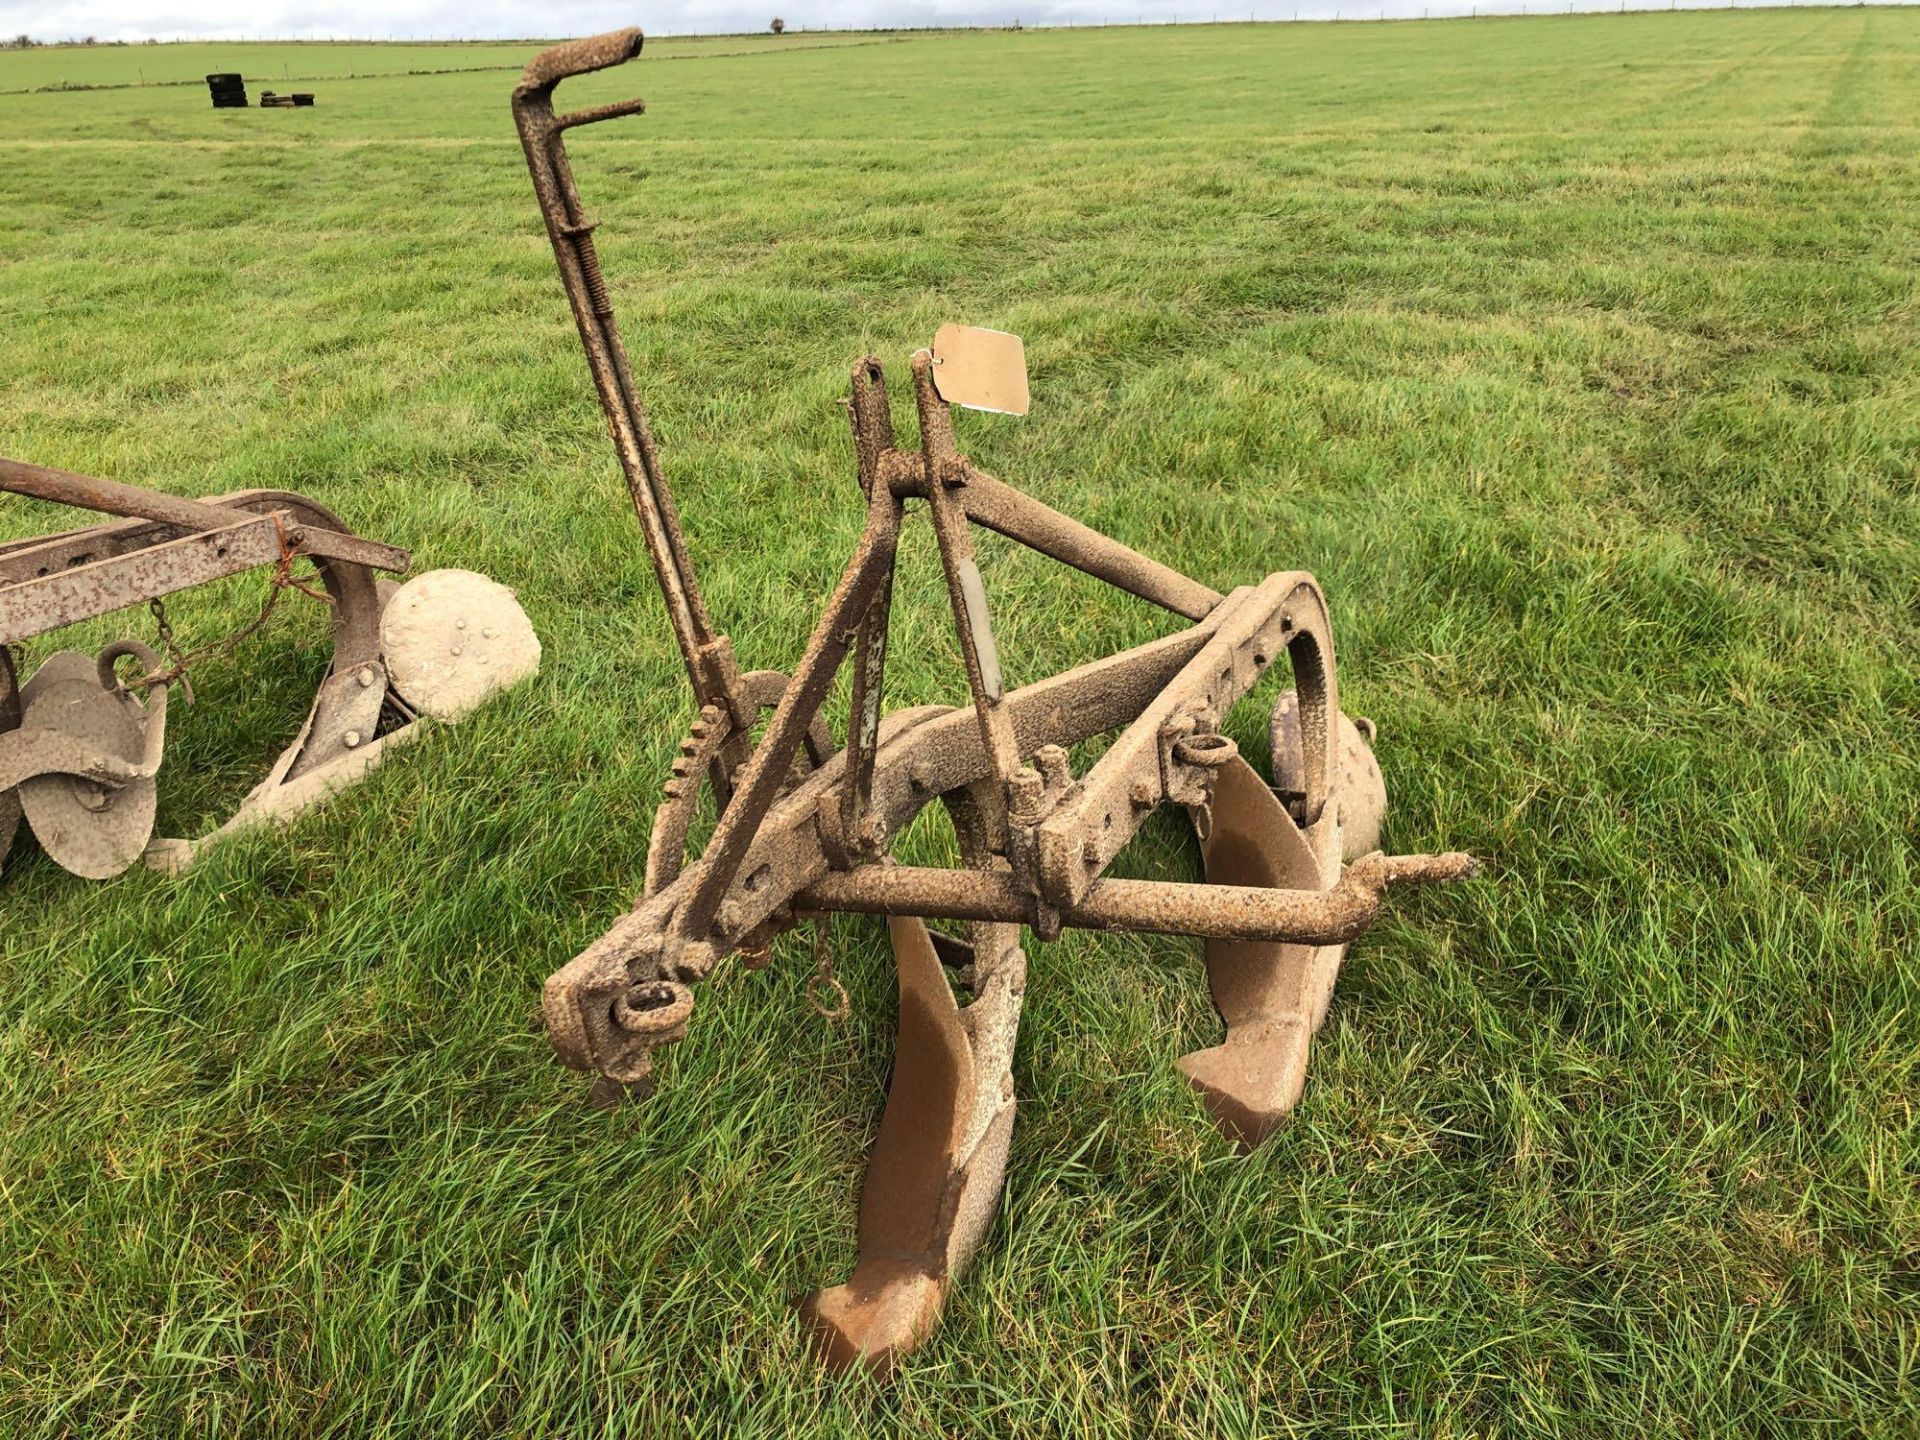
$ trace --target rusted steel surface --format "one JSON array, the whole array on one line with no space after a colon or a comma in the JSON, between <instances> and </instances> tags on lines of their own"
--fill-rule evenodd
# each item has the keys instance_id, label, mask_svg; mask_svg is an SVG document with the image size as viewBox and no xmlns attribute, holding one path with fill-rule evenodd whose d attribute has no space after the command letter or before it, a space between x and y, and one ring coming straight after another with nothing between
<instances>
[{"instance_id":1,"label":"rusted steel surface","mask_svg":"<svg viewBox=\"0 0 1920 1440\"><path fill-rule=\"evenodd\" d=\"M964 456L954 456L961 504L969 520L1193 621L1204 617L1222 599L1220 593L1039 502L972 465ZM893 451L889 426L878 471L898 498L928 498L924 457ZM860 410L853 411L856 428L862 423Z\"/></svg>"},{"instance_id":2,"label":"rusted steel surface","mask_svg":"<svg viewBox=\"0 0 1920 1440\"><path fill-rule=\"evenodd\" d=\"M1040 889L1056 906L1077 903L1146 817L1162 802L1204 803L1212 783L1205 760L1188 761L1178 744L1200 733L1217 733L1222 718L1284 650L1293 655L1296 686L1302 695L1331 688L1331 666L1319 662L1327 629L1326 611L1317 586L1305 572L1281 572L1225 603L1219 627L1176 679L1149 698L1137 717L1039 828Z\"/></svg>"},{"instance_id":3,"label":"rusted steel surface","mask_svg":"<svg viewBox=\"0 0 1920 1440\"><path fill-rule=\"evenodd\" d=\"M325 516L330 523L289 523L288 537L297 553L400 573L412 564L407 551L346 533L337 518L308 500L289 492L249 491L215 500L186 500L137 487L0 457L0 489L55 503L156 522L184 533L210 532L233 525L238 517L234 512L267 513L257 501L279 495L289 508L311 517ZM48 537L59 542L71 537Z\"/></svg>"},{"instance_id":4,"label":"rusted steel surface","mask_svg":"<svg viewBox=\"0 0 1920 1440\"><path fill-rule=\"evenodd\" d=\"M750 845L737 882L728 892L716 916L715 935L726 950L740 945L756 932L782 921L795 896L830 870L837 843L836 794L844 780L846 757L843 751L774 804ZM1008 694L1019 744L1030 751L1078 743L1127 723L1141 694L1166 683L1205 642L1209 622ZM876 841L883 849L927 803L969 791L989 775L972 710L927 707L890 714L881 726L871 813ZM656 891L548 982L549 1025L563 1058L578 1068L594 1069L591 1047L566 1045L575 1008L591 1021L612 1002L609 992L599 1004L599 985L625 986L628 969L641 970L659 955L663 927L684 891Z\"/></svg>"},{"instance_id":5,"label":"rusted steel surface","mask_svg":"<svg viewBox=\"0 0 1920 1440\"><path fill-rule=\"evenodd\" d=\"M12 542L0 542L0 586L37 578L133 552L181 534L179 527L137 520L119 523L100 524L55 535L35 537Z\"/></svg>"},{"instance_id":6,"label":"rusted steel surface","mask_svg":"<svg viewBox=\"0 0 1920 1440\"><path fill-rule=\"evenodd\" d=\"M167 541L0 589L0 643L12 643L144 601L277 561L282 549L280 533L272 517L262 517Z\"/></svg>"},{"instance_id":7,"label":"rusted steel surface","mask_svg":"<svg viewBox=\"0 0 1920 1440\"><path fill-rule=\"evenodd\" d=\"M1202 937L1227 1041L1181 1062L1221 1129L1244 1145L1258 1142L1298 1101L1308 1045L1345 946L1376 919L1391 885L1465 877L1475 866L1465 854L1387 856L1373 850L1385 804L1369 740L1340 710L1331 626L1322 591L1306 571L1283 570L1224 594L1067 517L974 467L957 448L951 411L933 383L930 351L912 357L918 447L897 448L882 366L870 357L854 368L848 411L867 524L791 677L751 687L707 612L625 352L562 137L567 128L644 112L638 100L556 115L552 92L568 76L616 65L640 53L641 33L632 29L549 49L529 66L511 101L537 200L691 683L698 713L657 813L640 903L546 982L543 1008L555 1051L568 1066L600 1073L599 1096L650 1083L655 1049L685 1037L697 1011L695 987L734 952L758 965L776 936L823 912L886 914L899 974L900 1012L893 1080L861 1201L858 1258L851 1281L810 1295L802 1309L829 1363L885 1368L932 1332L953 1280L980 1243L997 1205L1015 1108L1011 1061L1027 971L1020 926L1046 941L1066 927ZM1006 689L989 597L969 536L978 524L1161 606L1192 623L1173 635L1018 689ZM884 694L894 566L909 505L927 510L939 551L970 703L886 712ZM1152 811L1171 803L1188 813L1203 844L1207 884L1107 878L1105 870ZM1223 730L1228 713L1284 653L1295 679L1274 714L1277 791L1251 769ZM961 869L894 866L886 852L919 811L937 799L955 822ZM852 702L845 747L835 753L821 712L841 667L852 661ZM704 782L720 813L711 839L691 858L685 845ZM1105 753L1076 776L1067 748L1118 731ZM966 921L967 940L928 931L927 918ZM830 981L830 956L821 952L814 982Z\"/></svg>"},{"instance_id":8,"label":"rusted steel surface","mask_svg":"<svg viewBox=\"0 0 1920 1440\"><path fill-rule=\"evenodd\" d=\"M110 514L158 521L188 531L210 530L232 523L232 517L213 504L175 497L110 480L86 476L7 458L0 458L0 488L41 500Z\"/></svg>"},{"instance_id":9,"label":"rusted steel surface","mask_svg":"<svg viewBox=\"0 0 1920 1440\"><path fill-rule=\"evenodd\" d=\"M707 701L712 682L700 652L717 637L700 593L643 406L634 385L593 239L597 223L588 217L574 184L561 139L564 129L642 110L640 101L570 117L555 116L552 89L564 78L617 64L639 53L642 33L635 28L548 49L528 67L512 98L512 109L551 242L624 473L691 680Z\"/></svg>"},{"instance_id":10,"label":"rusted steel surface","mask_svg":"<svg viewBox=\"0 0 1920 1440\"><path fill-rule=\"evenodd\" d=\"M114 669L119 658L133 657L147 674L159 667L158 655L137 641L120 641L93 657L70 651L56 653L42 664L21 692L26 711L20 728L0 742L0 787L16 785L24 816L45 853L72 874L101 880L120 873L140 857L150 836L157 804L156 776L163 753L168 685L160 682L148 690L145 704L119 686Z\"/></svg>"},{"instance_id":11,"label":"rusted steel surface","mask_svg":"<svg viewBox=\"0 0 1920 1440\"><path fill-rule=\"evenodd\" d=\"M1375 852L1348 865L1331 888L1294 889L1223 883L1196 884L1120 879L1100 879L1081 900L1059 912L1067 927L1201 938L1324 945L1344 944L1362 934L1376 919L1390 885L1466 878L1474 872L1474 860L1463 854L1389 856ZM801 892L796 901L802 909L1003 922L1036 926L1042 901L1023 891L1011 876L897 866L871 866L848 872L830 872Z\"/></svg>"}]
</instances>

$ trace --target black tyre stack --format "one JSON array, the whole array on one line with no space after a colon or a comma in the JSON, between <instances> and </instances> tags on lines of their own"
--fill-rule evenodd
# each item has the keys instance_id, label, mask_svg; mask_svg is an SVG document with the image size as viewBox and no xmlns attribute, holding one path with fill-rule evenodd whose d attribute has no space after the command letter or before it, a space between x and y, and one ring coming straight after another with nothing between
<instances>
[{"instance_id":1,"label":"black tyre stack","mask_svg":"<svg viewBox=\"0 0 1920 1440\"><path fill-rule=\"evenodd\" d=\"M205 76L211 95L213 108L246 108L249 103L243 77L240 73L216 73Z\"/></svg>"}]
</instances>

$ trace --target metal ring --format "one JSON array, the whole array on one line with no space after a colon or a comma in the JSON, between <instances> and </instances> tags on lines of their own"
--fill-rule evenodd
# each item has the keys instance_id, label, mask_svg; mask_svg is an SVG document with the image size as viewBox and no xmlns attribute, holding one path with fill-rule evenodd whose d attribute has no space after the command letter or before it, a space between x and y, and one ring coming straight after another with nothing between
<instances>
[{"instance_id":1,"label":"metal ring","mask_svg":"<svg viewBox=\"0 0 1920 1440\"><path fill-rule=\"evenodd\" d=\"M1178 762L1199 767L1216 768L1223 766L1238 754L1237 745L1229 736L1215 732L1207 732L1186 736L1173 745L1173 755Z\"/></svg>"},{"instance_id":2,"label":"metal ring","mask_svg":"<svg viewBox=\"0 0 1920 1440\"><path fill-rule=\"evenodd\" d=\"M636 985L614 1001L613 1017L622 1030L640 1035L660 1035L684 1026L694 1007L694 997L689 987L672 981L658 980Z\"/></svg>"},{"instance_id":3,"label":"metal ring","mask_svg":"<svg viewBox=\"0 0 1920 1440\"><path fill-rule=\"evenodd\" d=\"M122 658L133 657L144 666L144 677L157 673L160 668L160 659L151 648L136 640L123 639L112 643L99 652L97 659L97 673L102 689L112 693L129 693L131 688L120 683L116 673L117 662Z\"/></svg>"},{"instance_id":4,"label":"metal ring","mask_svg":"<svg viewBox=\"0 0 1920 1440\"><path fill-rule=\"evenodd\" d=\"M844 986L835 976L824 974L815 974L808 979L805 993L808 1004L816 1013L828 1020L841 1020L850 1013L850 998ZM831 1007L821 1002L821 995L830 991L836 1001Z\"/></svg>"}]
</instances>

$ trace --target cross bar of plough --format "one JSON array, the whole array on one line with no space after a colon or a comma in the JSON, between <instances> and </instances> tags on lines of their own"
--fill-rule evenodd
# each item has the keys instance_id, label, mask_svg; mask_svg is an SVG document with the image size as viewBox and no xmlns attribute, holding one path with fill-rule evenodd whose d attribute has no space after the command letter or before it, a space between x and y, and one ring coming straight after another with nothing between
<instances>
[{"instance_id":1,"label":"cross bar of plough","mask_svg":"<svg viewBox=\"0 0 1920 1440\"><path fill-rule=\"evenodd\" d=\"M512 103L541 210L700 711L656 816L641 903L546 983L545 1011L551 1039L567 1065L601 1074L601 1094L649 1084L654 1049L685 1036L698 984L731 954L764 965L772 939L804 920L840 910L888 916L901 994L898 1045L889 1096L861 1200L858 1262L849 1283L810 1295L803 1308L830 1363L885 1367L932 1332L953 1277L978 1247L997 1206L1015 1110L1010 1058L1028 972L1019 927L1046 941L1070 927L1201 937L1226 1039L1179 1062L1224 1131L1251 1146L1282 1121L1302 1092L1309 1039L1323 1018L1344 947L1374 921L1392 884L1463 877L1475 868L1466 854L1384 856L1375 849L1386 797L1365 729L1340 713L1327 605L1311 574L1284 570L1224 595L1061 514L979 469L959 452L931 350L911 358L918 448L898 447L880 363L866 358L853 370L850 409L865 530L793 673L742 670L708 616L626 356L562 137L567 128L643 112L638 100L556 115L552 92L563 79L633 59L642 35L633 28L552 48L532 61ZM1019 689L1006 689L970 528L979 524L1191 621L1175 634ZM885 711L882 704L897 544L910 504L930 515L944 572L972 705ZM1150 814L1166 803L1184 807L1199 833L1208 884L1111 879L1104 872ZM1241 758L1221 722L1283 653L1295 682L1273 709L1273 786ZM964 869L896 866L887 852L920 810L937 799L953 818ZM850 657L852 702L845 747L835 748L821 709ZM714 792L718 825L695 860L685 843L704 782ZM1116 730L1117 737L1083 775L1071 771L1068 748ZM967 922L966 939L928 930L927 919Z\"/></svg>"}]
</instances>

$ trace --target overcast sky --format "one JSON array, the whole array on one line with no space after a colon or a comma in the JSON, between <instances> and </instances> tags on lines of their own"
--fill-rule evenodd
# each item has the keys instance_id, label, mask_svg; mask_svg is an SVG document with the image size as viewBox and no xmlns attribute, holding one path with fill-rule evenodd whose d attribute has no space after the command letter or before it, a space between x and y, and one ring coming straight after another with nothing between
<instances>
[{"instance_id":1,"label":"overcast sky","mask_svg":"<svg viewBox=\"0 0 1920 1440\"><path fill-rule=\"evenodd\" d=\"M0 35L29 34L42 39L68 39L91 35L101 39L278 37L469 38L580 35L637 23L653 34L737 32L762 29L776 12L793 28L1027 23L1053 24L1246 18L1273 19L1467 14L1476 0L1224 0L1153 0L570 0L540 5L491 0L342 0L318 6L310 0L203 0L0 0ZM1479 0L1479 13L1566 10L1569 0ZM1618 9L1620 0L1572 0L1574 9ZM1628 9L1668 9L1668 0L1627 0ZM1723 8L1728 0L1682 0L1682 8ZM1737 0L1741 8L1753 8L1767 0Z\"/></svg>"}]
</instances>

